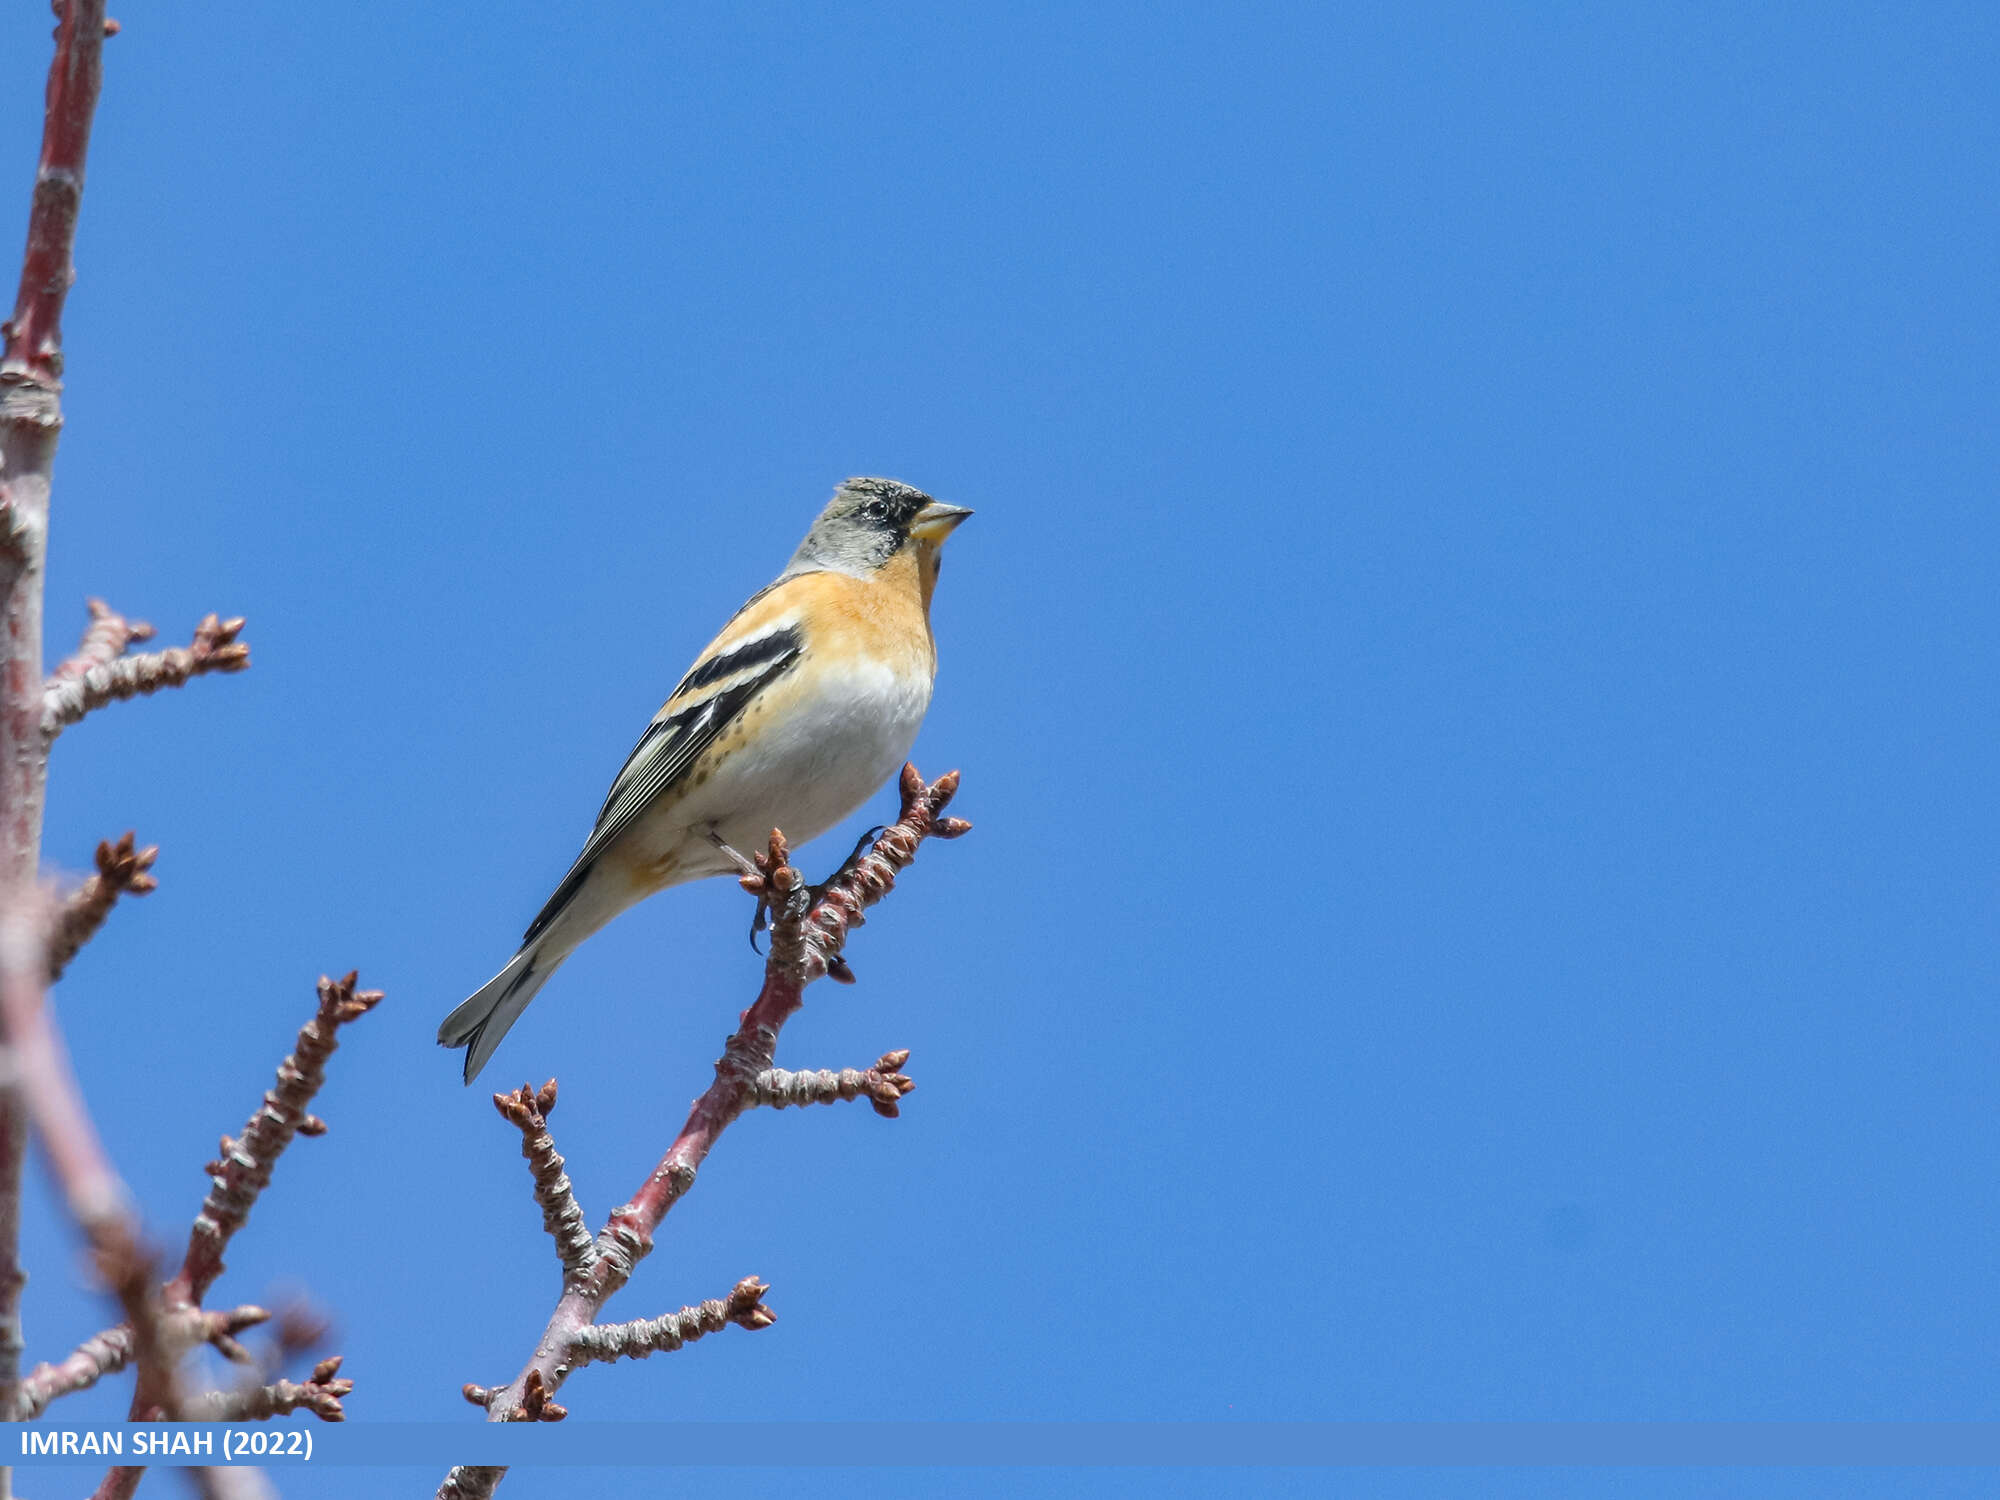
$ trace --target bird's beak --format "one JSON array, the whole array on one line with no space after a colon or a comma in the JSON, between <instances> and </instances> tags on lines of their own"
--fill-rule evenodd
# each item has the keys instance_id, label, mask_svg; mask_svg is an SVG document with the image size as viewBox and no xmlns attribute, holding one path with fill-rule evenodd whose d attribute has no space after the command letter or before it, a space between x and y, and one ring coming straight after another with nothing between
<instances>
[{"instance_id":1,"label":"bird's beak","mask_svg":"<svg viewBox=\"0 0 2000 1500\"><path fill-rule=\"evenodd\" d=\"M935 545L943 542L956 527L973 514L970 509L933 501L919 511L909 524L909 534L921 541Z\"/></svg>"}]
</instances>

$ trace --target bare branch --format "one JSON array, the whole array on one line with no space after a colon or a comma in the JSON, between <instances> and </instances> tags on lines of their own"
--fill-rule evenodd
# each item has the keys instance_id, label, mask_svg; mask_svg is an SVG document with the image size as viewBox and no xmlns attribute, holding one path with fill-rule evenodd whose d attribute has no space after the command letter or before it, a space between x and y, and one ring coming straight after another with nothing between
<instances>
[{"instance_id":1,"label":"bare branch","mask_svg":"<svg viewBox=\"0 0 2000 1500\"><path fill-rule=\"evenodd\" d=\"M26 250L14 317L4 325L5 345L0 351L0 380L10 376L55 386L62 373L60 320L67 294L75 278L72 255L92 119L101 81L101 50L105 32L104 0L71 0L62 10L46 94L44 136L31 210Z\"/></svg>"},{"instance_id":2,"label":"bare branch","mask_svg":"<svg viewBox=\"0 0 2000 1500\"><path fill-rule=\"evenodd\" d=\"M155 634L154 627L147 622L130 620L113 610L100 599L92 598L86 601L91 618L77 651L63 662L49 678L44 688L52 688L61 683L82 678L94 667L105 666L122 657L132 642L150 640Z\"/></svg>"},{"instance_id":3,"label":"bare branch","mask_svg":"<svg viewBox=\"0 0 2000 1500\"><path fill-rule=\"evenodd\" d=\"M22 1420L32 1420L58 1398L90 1387L103 1377L123 1369L132 1358L132 1327L122 1324L95 1334L59 1363L38 1365L22 1382Z\"/></svg>"},{"instance_id":4,"label":"bare branch","mask_svg":"<svg viewBox=\"0 0 2000 1500\"><path fill-rule=\"evenodd\" d=\"M544 1228L555 1241L567 1285L590 1270L597 1254L582 1211L545 1122L557 1099L557 1082L551 1078L538 1093L525 1082L516 1093L493 1095L495 1106L522 1133L522 1152L531 1167L536 1201L542 1207Z\"/></svg>"},{"instance_id":5,"label":"bare branch","mask_svg":"<svg viewBox=\"0 0 2000 1500\"><path fill-rule=\"evenodd\" d=\"M237 638L245 623L242 617L224 620L212 613L198 624L192 644L88 666L80 675L51 677L44 689L43 736L50 740L89 712L111 702L182 685L194 676L242 671L250 665L249 646Z\"/></svg>"},{"instance_id":6,"label":"bare branch","mask_svg":"<svg viewBox=\"0 0 2000 1500\"><path fill-rule=\"evenodd\" d=\"M20 1302L27 1278L18 1261L19 1214L26 1141L29 1129L19 1086L18 1067L9 1048L0 1045L0 1420L24 1420L19 1370L25 1344L20 1315Z\"/></svg>"},{"instance_id":7,"label":"bare branch","mask_svg":"<svg viewBox=\"0 0 2000 1500\"><path fill-rule=\"evenodd\" d=\"M124 1186L104 1150L82 1097L45 995L47 904L33 888L9 894L0 913L0 1021L4 1021L10 1065L17 1070L26 1111L68 1208L90 1246L100 1275L118 1297L132 1331L131 1346L147 1408L172 1418L178 1412L173 1350L161 1324L161 1305L153 1290L154 1255L142 1240Z\"/></svg>"},{"instance_id":8,"label":"bare branch","mask_svg":"<svg viewBox=\"0 0 2000 1500\"><path fill-rule=\"evenodd\" d=\"M356 990L357 974L351 972L339 981L320 978L317 1014L300 1030L295 1050L279 1065L276 1082L248 1121L240 1138L223 1137L219 1158L206 1166L213 1183L194 1224L181 1271L167 1289L167 1300L172 1306L197 1305L224 1268L223 1254L231 1237L242 1227L293 1135L307 1129L307 1107L323 1083L325 1062L338 1047L338 1029L372 1009L382 998L382 992Z\"/></svg>"},{"instance_id":9,"label":"bare branch","mask_svg":"<svg viewBox=\"0 0 2000 1500\"><path fill-rule=\"evenodd\" d=\"M278 1500L277 1492L262 1469L239 1464L184 1468L180 1472L190 1483L201 1500Z\"/></svg>"},{"instance_id":10,"label":"bare branch","mask_svg":"<svg viewBox=\"0 0 2000 1500\"><path fill-rule=\"evenodd\" d=\"M574 1362L610 1362L623 1358L648 1358L653 1352L672 1351L732 1324L754 1331L769 1327L777 1320L774 1313L761 1302L769 1287L753 1276L740 1281L726 1299L712 1299L661 1318L607 1325L594 1324L579 1331L570 1347Z\"/></svg>"},{"instance_id":11,"label":"bare branch","mask_svg":"<svg viewBox=\"0 0 2000 1500\"><path fill-rule=\"evenodd\" d=\"M803 1004L803 990L815 979L844 972L841 954L849 929L862 923L864 911L884 897L927 837L956 838L972 825L942 814L960 783L955 770L926 785L914 766L905 765L901 781L902 810L897 821L816 890L789 863L785 839L774 829L767 854L757 856L757 872L741 882L773 911L772 934L763 987L726 1043L712 1085L696 1100L681 1132L632 1200L612 1213L595 1241L596 1259L581 1275L570 1278L529 1363L509 1386L489 1391L475 1387L491 1421L523 1420L537 1404L545 1404L579 1361L576 1340L590 1337L598 1311L629 1279L638 1261L650 1251L659 1223L692 1185L701 1164L721 1132L758 1098L759 1079L773 1083L775 1043L785 1022ZM878 1105L892 1105L908 1088L889 1080L902 1060L889 1053L877 1066L882 1090L865 1090Z\"/></svg>"},{"instance_id":12,"label":"bare branch","mask_svg":"<svg viewBox=\"0 0 2000 1500\"><path fill-rule=\"evenodd\" d=\"M101 840L95 855L97 872L88 878L69 896L59 913L49 943L49 982L59 979L70 961L101 927L121 894L144 895L157 888L157 880L150 872L159 851L157 846L136 849L134 833L127 831L115 845Z\"/></svg>"},{"instance_id":13,"label":"bare branch","mask_svg":"<svg viewBox=\"0 0 2000 1500\"><path fill-rule=\"evenodd\" d=\"M38 890L15 891L6 894L0 929L0 1008L12 1061L19 1074L30 1118L50 1157L52 1171L72 1213L95 1245L99 1227L115 1223L122 1229L127 1194L105 1152L78 1091L65 1048L55 1029L45 997L47 904Z\"/></svg>"},{"instance_id":14,"label":"bare branch","mask_svg":"<svg viewBox=\"0 0 2000 1500\"><path fill-rule=\"evenodd\" d=\"M899 1115L898 1101L915 1089L914 1081L900 1071L910 1056L907 1049L886 1053L868 1069L797 1071L771 1068L758 1073L748 1086L745 1105L779 1108L832 1103L866 1096L877 1114L891 1119Z\"/></svg>"},{"instance_id":15,"label":"bare branch","mask_svg":"<svg viewBox=\"0 0 2000 1500\"><path fill-rule=\"evenodd\" d=\"M448 1473L436 1494L436 1500L490 1500L500 1480L507 1473L507 1467L454 1466Z\"/></svg>"},{"instance_id":16,"label":"bare branch","mask_svg":"<svg viewBox=\"0 0 2000 1500\"><path fill-rule=\"evenodd\" d=\"M132 1324L120 1324L95 1334L59 1363L38 1365L22 1383L23 1420L33 1419L58 1398L89 1388L106 1375L115 1374L132 1362L136 1348ZM153 1321L162 1359L172 1362L199 1344L210 1344L236 1363L251 1363L252 1357L233 1335L266 1320L270 1315L259 1307L246 1306L224 1311L184 1310L158 1313Z\"/></svg>"},{"instance_id":17,"label":"bare branch","mask_svg":"<svg viewBox=\"0 0 2000 1500\"><path fill-rule=\"evenodd\" d=\"M104 1478L92 1493L90 1500L130 1500L136 1492L146 1470L144 1466L115 1466L108 1470Z\"/></svg>"},{"instance_id":18,"label":"bare branch","mask_svg":"<svg viewBox=\"0 0 2000 1500\"><path fill-rule=\"evenodd\" d=\"M321 1361L304 1384L281 1379L272 1383L236 1391L217 1391L196 1397L185 1404L189 1420L224 1422L261 1421L304 1408L328 1422L345 1421L342 1399L354 1389L354 1381L336 1376L342 1361L338 1356Z\"/></svg>"},{"instance_id":19,"label":"bare branch","mask_svg":"<svg viewBox=\"0 0 2000 1500\"><path fill-rule=\"evenodd\" d=\"M183 1405L178 1366L185 1346L167 1325L155 1287L158 1258L153 1248L138 1237L136 1223L124 1218L91 1234L98 1272L118 1298L131 1331L136 1378L131 1413L134 1420L180 1420Z\"/></svg>"},{"instance_id":20,"label":"bare branch","mask_svg":"<svg viewBox=\"0 0 2000 1500\"><path fill-rule=\"evenodd\" d=\"M14 316L0 327L0 548L0 891L26 892L37 877L46 769L41 683L43 577L53 462L62 425L60 317L73 274L71 259L92 118L101 80L104 0L74 0L63 9L46 86L43 135ZM21 1343L19 1307L24 1278L18 1263L19 1202L28 1128L18 1074L0 1070L0 1298L0 1420L17 1416Z\"/></svg>"},{"instance_id":21,"label":"bare branch","mask_svg":"<svg viewBox=\"0 0 2000 1500\"><path fill-rule=\"evenodd\" d=\"M162 1334L175 1358L202 1344L209 1345L238 1365L254 1365L256 1360L234 1336L249 1328L267 1322L272 1314L253 1304L232 1309L210 1311L196 1307L169 1308L161 1317Z\"/></svg>"}]
</instances>

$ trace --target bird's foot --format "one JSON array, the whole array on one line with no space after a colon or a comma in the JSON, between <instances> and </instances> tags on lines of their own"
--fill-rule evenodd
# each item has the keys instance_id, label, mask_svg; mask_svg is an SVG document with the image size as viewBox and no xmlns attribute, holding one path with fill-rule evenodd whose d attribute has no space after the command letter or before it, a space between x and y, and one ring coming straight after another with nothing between
<instances>
[{"instance_id":1,"label":"bird's foot","mask_svg":"<svg viewBox=\"0 0 2000 1500\"><path fill-rule=\"evenodd\" d=\"M727 843L713 829L707 833L708 840L736 866L741 876L754 878L761 877L763 873L755 862ZM763 956L757 939L767 928L767 898L760 896L755 905L749 939L753 952Z\"/></svg>"},{"instance_id":2,"label":"bird's foot","mask_svg":"<svg viewBox=\"0 0 2000 1500\"><path fill-rule=\"evenodd\" d=\"M876 841L886 830L886 825L876 825L863 834L849 855L834 872L823 881L809 887L812 902L817 903L831 887L848 874L868 852Z\"/></svg>"}]
</instances>

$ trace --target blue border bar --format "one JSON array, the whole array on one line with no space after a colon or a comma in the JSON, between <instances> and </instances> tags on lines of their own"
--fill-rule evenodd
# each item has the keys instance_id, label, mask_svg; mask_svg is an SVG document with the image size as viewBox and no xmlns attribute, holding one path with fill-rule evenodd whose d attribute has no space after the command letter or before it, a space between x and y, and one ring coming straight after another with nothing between
<instances>
[{"instance_id":1,"label":"blue border bar","mask_svg":"<svg viewBox=\"0 0 2000 1500\"><path fill-rule=\"evenodd\" d=\"M193 1454L131 1456L136 1433L174 1430L134 1426L88 1429L43 1421L0 1435L0 1462L23 1468L135 1462L174 1465L218 1463L229 1434L311 1433L312 1457L278 1456L249 1459L269 1467L480 1464L619 1467L1412 1466L2000 1466L2000 1423L1566 1423L1538 1422L1158 1423L889 1422L591 1423L572 1420L559 1424L369 1423L230 1426L190 1424L182 1431L211 1434L211 1444ZM96 1450L73 1456L23 1454L21 1434L68 1433ZM123 1434L123 1455L104 1455L105 1434Z\"/></svg>"}]
</instances>

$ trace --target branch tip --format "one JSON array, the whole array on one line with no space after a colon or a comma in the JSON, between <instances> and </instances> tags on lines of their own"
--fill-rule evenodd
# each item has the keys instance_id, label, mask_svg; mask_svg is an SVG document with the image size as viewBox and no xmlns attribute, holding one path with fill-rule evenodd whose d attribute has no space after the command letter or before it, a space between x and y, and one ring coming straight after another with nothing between
<instances>
[{"instance_id":1,"label":"branch tip","mask_svg":"<svg viewBox=\"0 0 2000 1500\"><path fill-rule=\"evenodd\" d=\"M44 688L42 726L44 737L52 740L62 729L108 703L181 685L194 677L211 673L233 674L250 666L250 647L239 638L246 621L241 616L225 620L211 612L197 626L190 645L136 656L125 655L129 643L152 638L151 625L126 620L98 599L88 601L92 618L78 651L50 676Z\"/></svg>"},{"instance_id":2,"label":"branch tip","mask_svg":"<svg viewBox=\"0 0 2000 1500\"><path fill-rule=\"evenodd\" d=\"M725 1313L728 1320L752 1332L772 1326L776 1320L776 1314L761 1301L771 1288L754 1275L739 1281L725 1301Z\"/></svg>"},{"instance_id":3,"label":"branch tip","mask_svg":"<svg viewBox=\"0 0 2000 1500\"><path fill-rule=\"evenodd\" d=\"M350 1022L372 1010L385 997L382 990L357 990L358 971L351 971L338 980L332 980L323 975L318 982L319 1018L331 1022L336 1026Z\"/></svg>"},{"instance_id":4,"label":"branch tip","mask_svg":"<svg viewBox=\"0 0 2000 1500\"><path fill-rule=\"evenodd\" d=\"M247 1366L256 1365L256 1359L247 1348L231 1336L224 1334L217 1334L208 1341L227 1359L236 1364Z\"/></svg>"},{"instance_id":5,"label":"branch tip","mask_svg":"<svg viewBox=\"0 0 2000 1500\"><path fill-rule=\"evenodd\" d=\"M219 1330L230 1335L267 1322L272 1314L264 1308L254 1305L244 1305L230 1311L209 1315L220 1320Z\"/></svg>"},{"instance_id":6,"label":"branch tip","mask_svg":"<svg viewBox=\"0 0 2000 1500\"><path fill-rule=\"evenodd\" d=\"M60 977L79 950L100 930L121 895L144 896L157 888L157 879L150 873L159 852L158 846L137 847L134 832L128 831L115 843L101 840L95 851L96 872L81 883L65 902L57 915L48 942L48 978L52 982Z\"/></svg>"},{"instance_id":7,"label":"branch tip","mask_svg":"<svg viewBox=\"0 0 2000 1500\"><path fill-rule=\"evenodd\" d=\"M745 1106L765 1105L776 1108L832 1103L866 1097L877 1114L887 1118L899 1117L899 1101L915 1089L915 1082L900 1070L910 1055L907 1049L883 1054L869 1069L795 1071L773 1068L762 1070L751 1081L746 1092Z\"/></svg>"},{"instance_id":8,"label":"branch tip","mask_svg":"<svg viewBox=\"0 0 2000 1500\"><path fill-rule=\"evenodd\" d=\"M522 1134L522 1154L530 1166L534 1197L542 1212L545 1230L555 1241L566 1284L589 1271L599 1255L587 1227L585 1217L547 1127L547 1114L554 1108L558 1085L553 1077L538 1090L525 1081L516 1091L492 1095L496 1110Z\"/></svg>"},{"instance_id":9,"label":"branch tip","mask_svg":"<svg viewBox=\"0 0 2000 1500\"><path fill-rule=\"evenodd\" d=\"M531 1370L523 1388L522 1400L518 1411L511 1416L510 1420L560 1422L569 1415L568 1409L552 1399L552 1392L544 1383L539 1369Z\"/></svg>"},{"instance_id":10,"label":"branch tip","mask_svg":"<svg viewBox=\"0 0 2000 1500\"><path fill-rule=\"evenodd\" d=\"M189 1403L189 1419L216 1422L259 1421L305 1409L327 1422L345 1421L343 1399L354 1391L354 1381L336 1376L341 1360L337 1357L322 1361L305 1383L281 1379L265 1385L230 1391L213 1391Z\"/></svg>"},{"instance_id":11,"label":"branch tip","mask_svg":"<svg viewBox=\"0 0 2000 1500\"><path fill-rule=\"evenodd\" d=\"M358 990L358 972L351 971L338 981L322 976L318 982L316 1012L298 1032L294 1049L278 1066L274 1085L265 1092L239 1138L222 1135L217 1158L203 1167L213 1181L190 1233L182 1266L167 1291L173 1305L196 1305L223 1270L223 1252L270 1180L277 1161L296 1133L323 1134L326 1122L307 1110L324 1081L326 1062L339 1045L338 1028L373 1009L383 997L382 992Z\"/></svg>"}]
</instances>

